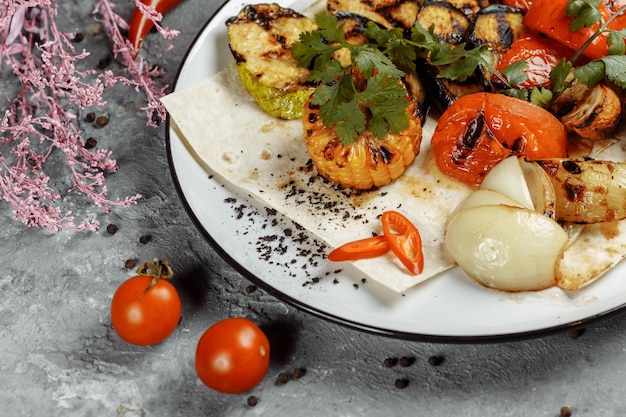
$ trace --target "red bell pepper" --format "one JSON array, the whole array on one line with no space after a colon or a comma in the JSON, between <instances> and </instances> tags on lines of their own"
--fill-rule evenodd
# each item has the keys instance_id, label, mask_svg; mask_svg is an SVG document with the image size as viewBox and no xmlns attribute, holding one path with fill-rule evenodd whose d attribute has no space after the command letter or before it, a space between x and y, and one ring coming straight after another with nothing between
<instances>
[{"instance_id":1,"label":"red bell pepper","mask_svg":"<svg viewBox=\"0 0 626 417\"><path fill-rule=\"evenodd\" d=\"M588 39L595 33L599 26L598 24L574 31L569 30L574 18L566 15L568 0L533 0L523 22L529 28L558 41L569 48L575 51L579 50ZM608 55L607 33L600 33L583 52L584 57L595 59ZM599 7L604 22L626 4L625 0L610 1L602 0ZM626 27L626 14L622 13L613 20L607 27L611 30L620 30Z\"/></svg>"},{"instance_id":2,"label":"red bell pepper","mask_svg":"<svg viewBox=\"0 0 626 417\"><path fill-rule=\"evenodd\" d=\"M154 21L151 19L138 8L136 8L131 18L129 26L129 32L128 36L133 48L132 54L134 59L138 53L145 36L149 33L155 25ZM155 11L163 15L164 15L183 0L141 0L144 5L153 7Z\"/></svg>"}]
</instances>

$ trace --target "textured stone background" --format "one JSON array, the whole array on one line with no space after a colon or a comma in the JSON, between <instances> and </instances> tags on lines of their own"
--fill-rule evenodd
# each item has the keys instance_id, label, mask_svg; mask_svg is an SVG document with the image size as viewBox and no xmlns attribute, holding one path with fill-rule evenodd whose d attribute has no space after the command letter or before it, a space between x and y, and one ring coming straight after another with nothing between
<instances>
[{"instance_id":1,"label":"textured stone background","mask_svg":"<svg viewBox=\"0 0 626 417\"><path fill-rule=\"evenodd\" d=\"M110 117L111 122L100 130L84 122L84 130L97 138L100 147L111 149L121 169L108 179L111 197L143 194L140 204L127 209L114 209L109 215L93 212L102 225L115 224L120 228L117 234L61 232L55 235L42 230L26 228L13 220L9 205L0 203L0 416L281 416L375 416L392 415L504 417L558 416L563 405L571 408L573 416L626 416L626 331L626 319L620 316L590 325L578 338L564 333L534 340L482 345L458 345L411 342L380 337L339 326L298 311L260 290L247 294L249 283L222 260L196 230L180 203L168 171L163 128L146 128L141 98L123 87L114 89L107 106L95 110ZM175 283L181 293L184 306L182 321L172 337L158 346L143 348L130 346L119 339L111 327L108 309L112 294L121 281L133 274L123 266L126 259L148 260L156 257L169 259L177 272ZM226 395L211 391L198 382L192 363L198 336L214 322L230 316L246 316L265 326L272 341L273 357L268 377L249 394ZM166 69L165 82L171 84L187 46L220 3L208 0L187 0L167 16L165 24L182 31L170 52L165 52L168 42L153 34L145 43L143 54ZM81 46L92 52L91 65L108 55L107 44L90 15L96 0L63 0L59 7L64 31L78 30L88 35ZM275 379L280 372L290 373L296 366L308 370L302 378L278 386ZM1 100L17 87L3 67L0 82ZM410 366L383 367L385 358L406 356L416 359ZM132 4L118 0L118 13L130 17ZM431 366L427 359L435 354L445 358L439 366ZM402 390L393 385L397 378L407 378L410 384ZM260 400L254 408L247 405L246 399L252 394ZM151 241L143 245L139 240L142 235L152 235Z\"/></svg>"}]
</instances>

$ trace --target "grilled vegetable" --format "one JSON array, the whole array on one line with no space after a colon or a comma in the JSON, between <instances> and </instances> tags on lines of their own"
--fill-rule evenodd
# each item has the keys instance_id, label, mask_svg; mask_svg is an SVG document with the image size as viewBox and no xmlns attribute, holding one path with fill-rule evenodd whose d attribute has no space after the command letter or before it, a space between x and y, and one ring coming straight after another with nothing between
<instances>
[{"instance_id":1,"label":"grilled vegetable","mask_svg":"<svg viewBox=\"0 0 626 417\"><path fill-rule=\"evenodd\" d=\"M616 92L605 84L597 84L592 88L587 90L580 101L576 102L573 109L563 117L561 117L561 121L568 130L576 133L584 138L595 140L599 140L609 137L617 127L622 117L622 104L620 98Z\"/></svg>"},{"instance_id":2,"label":"grilled vegetable","mask_svg":"<svg viewBox=\"0 0 626 417\"><path fill-rule=\"evenodd\" d=\"M471 20L473 20L477 14L483 9L490 5L490 0L430 0L435 2L440 1L447 2L453 6L457 9L461 11Z\"/></svg>"},{"instance_id":3,"label":"grilled vegetable","mask_svg":"<svg viewBox=\"0 0 626 417\"><path fill-rule=\"evenodd\" d=\"M415 22L419 3L415 0L375 0L371 1L365 0L328 0L327 5L328 11L334 14L341 11L353 13L363 16L371 20L388 28L393 27L397 27L407 29L411 28Z\"/></svg>"},{"instance_id":4,"label":"grilled vegetable","mask_svg":"<svg viewBox=\"0 0 626 417\"><path fill-rule=\"evenodd\" d=\"M319 115L319 108L311 103L315 92L305 107L305 114L303 118L303 127L308 151L320 175L330 181L343 187L366 190L385 185L401 175L419 152L422 138L422 127L420 117L415 111L415 105L411 102L406 110L409 117L409 126L400 133L386 133L382 139L375 138L373 134L367 130L359 135L357 139L350 144L344 145L338 136L335 127L326 127Z\"/></svg>"},{"instance_id":5,"label":"grilled vegetable","mask_svg":"<svg viewBox=\"0 0 626 417\"><path fill-rule=\"evenodd\" d=\"M524 27L522 23L523 15L519 10L502 4L496 4L487 7L478 12L472 24L469 34L469 40L474 46L478 46L482 44L489 44L494 52L498 55L500 55L508 50L516 39L523 33Z\"/></svg>"},{"instance_id":6,"label":"grilled vegetable","mask_svg":"<svg viewBox=\"0 0 626 417\"><path fill-rule=\"evenodd\" d=\"M460 10L447 1L425 1L417 13L417 21L425 28L433 31L434 35L438 37L440 41L455 45L462 43L465 39L465 34L471 23L469 18Z\"/></svg>"},{"instance_id":7,"label":"grilled vegetable","mask_svg":"<svg viewBox=\"0 0 626 417\"><path fill-rule=\"evenodd\" d=\"M462 209L449 220L445 232L445 245L451 256L468 275L477 282L488 287L506 291L531 291L544 289L556 285L556 268L568 241L568 236L558 223L546 216L529 209L503 204L492 205L493 198L489 195L488 201L484 204L474 201L469 208Z\"/></svg>"},{"instance_id":8,"label":"grilled vegetable","mask_svg":"<svg viewBox=\"0 0 626 417\"><path fill-rule=\"evenodd\" d=\"M461 11L448 2L442 1L435 2L426 1L420 9L417 16L417 21L423 27L429 30L443 43L454 45L461 45L466 37L466 32L470 27L471 23L469 18ZM485 90L484 85L478 73L463 81L452 80L439 77L440 72L446 67L431 65L426 59L420 58L417 60L418 72L422 75L429 94L440 111L445 111L458 97Z\"/></svg>"},{"instance_id":9,"label":"grilled vegetable","mask_svg":"<svg viewBox=\"0 0 626 417\"><path fill-rule=\"evenodd\" d=\"M595 223L626 219L626 164L608 161L592 160L550 159L536 161L548 174L554 187L556 198L556 219L563 221L575 223Z\"/></svg>"},{"instance_id":10,"label":"grilled vegetable","mask_svg":"<svg viewBox=\"0 0 626 417\"><path fill-rule=\"evenodd\" d=\"M275 4L257 4L244 7L237 16L228 19L226 23L230 49L234 57L244 86L255 99L261 108L274 116L286 119L294 119L302 116L304 104L313 90L308 81L310 71L306 68L301 68L292 56L290 50L291 45L299 39L300 32L316 30L316 25L312 20L290 9L281 7Z\"/></svg>"}]
</instances>

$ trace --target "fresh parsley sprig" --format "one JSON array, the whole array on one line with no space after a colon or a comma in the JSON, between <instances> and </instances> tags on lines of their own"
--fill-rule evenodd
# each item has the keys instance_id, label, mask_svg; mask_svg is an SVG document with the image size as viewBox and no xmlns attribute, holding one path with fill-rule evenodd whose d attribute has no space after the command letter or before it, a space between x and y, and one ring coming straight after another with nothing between
<instances>
[{"instance_id":1,"label":"fresh parsley sprig","mask_svg":"<svg viewBox=\"0 0 626 417\"><path fill-rule=\"evenodd\" d=\"M300 65L311 69L310 81L320 84L313 97L313 104L320 106L320 116L326 126L334 126L340 140L346 145L352 143L364 130L368 130L378 138L382 138L387 132L398 133L408 127L408 117L406 110L409 103L406 96L406 90L399 80L405 74L375 44L355 45L348 42L345 37L343 24L338 23L336 16L329 14L317 14L315 18L319 31L301 33L299 42L292 45L291 52ZM350 63L344 66L335 56L342 49L348 50Z\"/></svg>"}]
</instances>

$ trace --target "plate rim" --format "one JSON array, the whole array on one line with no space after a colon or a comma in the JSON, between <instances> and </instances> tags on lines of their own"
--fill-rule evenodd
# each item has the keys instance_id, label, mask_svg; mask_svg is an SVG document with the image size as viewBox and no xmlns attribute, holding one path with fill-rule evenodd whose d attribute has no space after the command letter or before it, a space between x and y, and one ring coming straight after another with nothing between
<instances>
[{"instance_id":1,"label":"plate rim","mask_svg":"<svg viewBox=\"0 0 626 417\"><path fill-rule=\"evenodd\" d=\"M597 314L591 315L582 319L538 329L518 332L483 335L455 335L433 334L399 331L361 323L334 315L308 304L285 293L266 282L246 267L241 264L226 252L197 217L188 201L180 182L172 152L171 122L169 112L165 120L165 141L167 161L170 174L179 199L189 217L196 228L203 237L218 254L225 261L247 280L256 285L279 300L284 302L299 310L336 324L374 335L404 340L438 343L463 344L473 344L496 343L526 340L543 337L587 327L595 322L619 315L626 311L626 302ZM170 92L175 92L189 56L197 46L204 33L216 17L227 5L237 2L237 0L226 0L211 14L194 37L184 54L176 72Z\"/></svg>"}]
</instances>

